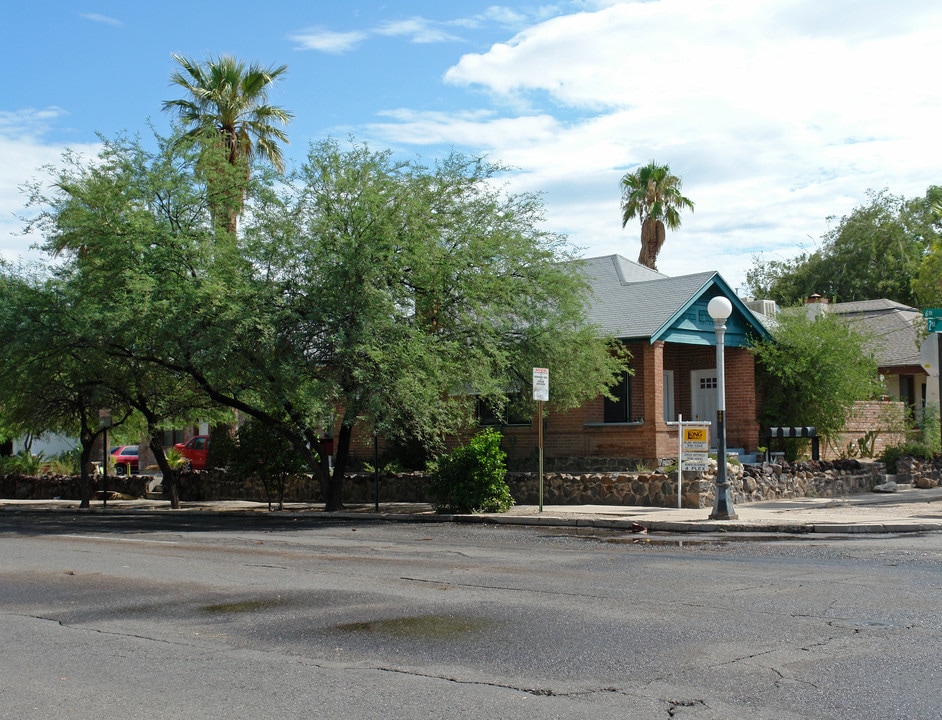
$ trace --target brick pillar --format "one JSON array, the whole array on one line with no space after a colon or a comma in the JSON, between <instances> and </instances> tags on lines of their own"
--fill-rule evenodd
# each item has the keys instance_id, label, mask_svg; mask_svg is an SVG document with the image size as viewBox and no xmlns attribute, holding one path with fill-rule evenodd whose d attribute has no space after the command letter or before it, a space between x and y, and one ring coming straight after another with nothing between
<instances>
[{"instance_id":1,"label":"brick pillar","mask_svg":"<svg viewBox=\"0 0 942 720\"><path fill-rule=\"evenodd\" d=\"M664 341L657 341L653 343L645 343L643 347L643 414L644 424L642 433L644 445L644 460L653 461L667 454L667 447L659 448L659 442L667 443L667 426L663 416L663 369Z\"/></svg>"}]
</instances>

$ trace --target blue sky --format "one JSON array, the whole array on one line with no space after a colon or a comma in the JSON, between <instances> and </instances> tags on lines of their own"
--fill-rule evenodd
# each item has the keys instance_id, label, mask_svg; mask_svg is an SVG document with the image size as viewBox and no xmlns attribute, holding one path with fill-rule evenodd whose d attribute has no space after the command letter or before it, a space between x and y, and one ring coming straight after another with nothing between
<instances>
[{"instance_id":1,"label":"blue sky","mask_svg":"<svg viewBox=\"0 0 942 720\"><path fill-rule=\"evenodd\" d=\"M627 170L654 159L672 166L697 208L667 240L658 267L670 276L717 268L735 288L741 285L754 256L782 259L813 248L835 220L865 201L868 188L913 197L942 182L938 148L942 116L942 5L921 0L854 0L656 0L645 2L586 0L542 4L473 2L289 2L207 4L172 0L159 3L36 1L6 8L0 58L8 72L0 102L0 257L38 259L28 246L37 239L18 235L24 199L18 188L69 147L93 155L99 139L127 132L149 136L148 122L166 133L171 119L160 110L162 101L179 96L167 81L175 68L172 51L199 59L225 54L289 69L269 99L294 113L287 156L296 165L312 140L350 136L430 163L449 148L487 156L516 168L508 179L514 189L544 193L547 227L566 234L586 257L617 252L636 260L639 246L637 225L621 228L618 180Z\"/></svg>"}]
</instances>

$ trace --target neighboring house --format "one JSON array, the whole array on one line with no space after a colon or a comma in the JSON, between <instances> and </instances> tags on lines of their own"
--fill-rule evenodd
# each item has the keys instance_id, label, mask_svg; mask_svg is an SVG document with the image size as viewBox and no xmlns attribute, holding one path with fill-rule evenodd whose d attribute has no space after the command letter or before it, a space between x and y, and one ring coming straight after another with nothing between
<instances>
[{"instance_id":1,"label":"neighboring house","mask_svg":"<svg viewBox=\"0 0 942 720\"><path fill-rule=\"evenodd\" d=\"M816 294L806 302L806 309L811 317L824 314L840 317L868 339L867 347L874 355L885 391L882 401L858 401L848 415L844 430L836 438L829 438L828 446L822 449L822 457L828 459L842 454L869 453L877 456L883 449L906 441L905 424L922 421L927 406L939 408L939 384L936 378L930 379L922 364L919 330L926 323L918 309L887 299L838 303L830 303Z\"/></svg>"},{"instance_id":2,"label":"neighboring house","mask_svg":"<svg viewBox=\"0 0 942 720\"><path fill-rule=\"evenodd\" d=\"M41 455L46 458L51 458L74 449L79 446L79 441L62 434L49 432L36 436L13 439L12 450L14 454L24 451L28 448L33 455Z\"/></svg>"},{"instance_id":3,"label":"neighboring house","mask_svg":"<svg viewBox=\"0 0 942 720\"><path fill-rule=\"evenodd\" d=\"M870 339L869 348L874 353L887 395L904 403L913 419L920 419L928 402L939 406L938 383L934 380L930 380L921 363L920 340L917 336L917 328L925 328L925 323L920 310L886 299L837 303L818 302L820 311L841 317Z\"/></svg>"},{"instance_id":4,"label":"neighboring house","mask_svg":"<svg viewBox=\"0 0 942 720\"><path fill-rule=\"evenodd\" d=\"M727 447L754 452L760 443L760 429L757 421L755 360L747 348L752 337L769 337L759 317L742 302L718 273L712 271L670 278L615 254L580 261L595 293L588 318L604 332L624 342L632 354L632 375L626 375L613 391L620 400L616 403L602 397L568 413L548 416L544 425L544 458L617 458L653 462L678 455L678 417L715 424L717 405L716 353L714 324L707 311L708 302L718 294L727 297L734 308L725 335ZM503 428L510 462L531 459L537 446L537 426L530 422ZM550 393L552 397L552 371L550 367Z\"/></svg>"}]
</instances>

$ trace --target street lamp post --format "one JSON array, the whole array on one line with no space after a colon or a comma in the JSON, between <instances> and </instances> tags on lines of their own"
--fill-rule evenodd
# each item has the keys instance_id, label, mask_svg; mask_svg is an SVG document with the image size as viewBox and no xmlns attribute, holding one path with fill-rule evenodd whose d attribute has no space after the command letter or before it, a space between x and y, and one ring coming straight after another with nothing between
<instances>
[{"instance_id":1,"label":"street lamp post","mask_svg":"<svg viewBox=\"0 0 942 720\"><path fill-rule=\"evenodd\" d=\"M715 520L734 520L738 517L735 512L727 473L725 407L725 364L724 341L726 327L725 323L732 311L732 304L726 297L718 296L710 300L707 311L713 320L716 339L717 401L717 471L715 485L715 497L713 510L709 518Z\"/></svg>"}]
</instances>

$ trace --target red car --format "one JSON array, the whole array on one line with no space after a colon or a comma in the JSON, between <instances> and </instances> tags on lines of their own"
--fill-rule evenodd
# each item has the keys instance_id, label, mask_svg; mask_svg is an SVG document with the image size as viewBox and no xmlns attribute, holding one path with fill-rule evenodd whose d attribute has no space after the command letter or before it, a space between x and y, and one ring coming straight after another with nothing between
<instances>
[{"instance_id":1,"label":"red car","mask_svg":"<svg viewBox=\"0 0 942 720\"><path fill-rule=\"evenodd\" d=\"M192 469L197 470L204 470L206 467L207 453L209 442L209 435L196 435L185 443L179 443L174 446L189 462Z\"/></svg>"},{"instance_id":2,"label":"red car","mask_svg":"<svg viewBox=\"0 0 942 720\"><path fill-rule=\"evenodd\" d=\"M135 445L120 446L113 450L111 454L114 466L114 470L115 474L121 476L127 474L137 474L139 470L139 446Z\"/></svg>"}]
</instances>

